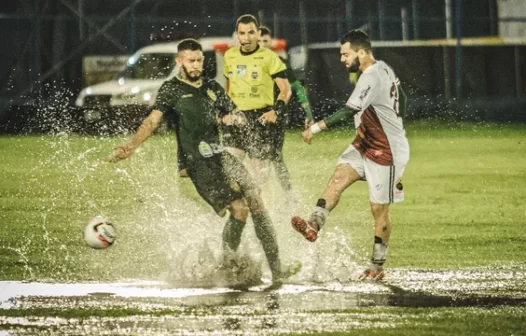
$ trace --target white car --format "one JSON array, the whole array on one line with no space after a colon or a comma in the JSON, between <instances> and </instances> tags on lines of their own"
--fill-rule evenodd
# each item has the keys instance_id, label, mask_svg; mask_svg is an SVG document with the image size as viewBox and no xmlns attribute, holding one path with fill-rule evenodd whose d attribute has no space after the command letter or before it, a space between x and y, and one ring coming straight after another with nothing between
<instances>
[{"instance_id":1,"label":"white car","mask_svg":"<svg viewBox=\"0 0 526 336\"><path fill-rule=\"evenodd\" d=\"M86 125L96 129L103 133L112 133L129 131L139 125L145 115L148 106L152 104L162 83L176 75L179 70L176 66L177 46L179 42L165 42L151 45L140 49L128 59L127 66L118 79L87 87L82 90L76 100L75 105L81 109L82 117ZM199 39L205 56L205 67L203 75L214 79L223 85L225 81L222 71L224 51L234 44L232 37L209 37Z\"/></svg>"}]
</instances>

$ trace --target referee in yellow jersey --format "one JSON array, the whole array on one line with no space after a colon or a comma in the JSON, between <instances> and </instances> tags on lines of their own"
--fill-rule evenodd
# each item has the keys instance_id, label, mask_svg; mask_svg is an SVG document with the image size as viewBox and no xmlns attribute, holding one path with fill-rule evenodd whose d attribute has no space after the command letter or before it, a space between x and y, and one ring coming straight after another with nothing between
<instances>
[{"instance_id":1,"label":"referee in yellow jersey","mask_svg":"<svg viewBox=\"0 0 526 336\"><path fill-rule=\"evenodd\" d=\"M239 17L236 23L236 35L239 41L239 46L231 48L225 53L223 69L226 80L225 88L239 110L243 111L247 119L247 126L243 128L235 127L225 127L224 132L224 145L230 153L242 159L246 153L250 159L255 179L258 184L265 183L268 179L270 168L270 160L276 151L279 138L279 129L276 123L282 113L291 96L291 89L287 77L286 68L277 54L270 50L259 46L259 26L257 20L254 16L246 14ZM274 83L279 89L279 94L276 101L274 95Z\"/></svg>"}]
</instances>

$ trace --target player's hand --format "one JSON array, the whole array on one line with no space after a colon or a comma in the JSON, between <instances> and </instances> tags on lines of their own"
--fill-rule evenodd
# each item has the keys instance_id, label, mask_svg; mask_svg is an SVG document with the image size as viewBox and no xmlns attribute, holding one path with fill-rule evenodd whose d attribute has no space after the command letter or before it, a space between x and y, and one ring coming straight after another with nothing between
<instances>
[{"instance_id":1,"label":"player's hand","mask_svg":"<svg viewBox=\"0 0 526 336\"><path fill-rule=\"evenodd\" d=\"M221 118L221 122L225 125L230 126L235 126L242 127L248 124L247 119L244 113L240 111L236 110L231 113L226 115Z\"/></svg>"},{"instance_id":2,"label":"player's hand","mask_svg":"<svg viewBox=\"0 0 526 336\"><path fill-rule=\"evenodd\" d=\"M106 158L107 163L108 162L113 163L129 158L133 153L135 149L128 144L123 144L125 145L121 145L114 148L114 153Z\"/></svg>"},{"instance_id":3,"label":"player's hand","mask_svg":"<svg viewBox=\"0 0 526 336\"><path fill-rule=\"evenodd\" d=\"M309 127L315 123L314 120L305 119L304 124L304 130L308 129Z\"/></svg>"},{"instance_id":4,"label":"player's hand","mask_svg":"<svg viewBox=\"0 0 526 336\"><path fill-rule=\"evenodd\" d=\"M302 134L304 142L305 142L310 145L312 141L313 135L312 131L311 131L310 127L305 130L304 130Z\"/></svg>"},{"instance_id":5,"label":"player's hand","mask_svg":"<svg viewBox=\"0 0 526 336\"><path fill-rule=\"evenodd\" d=\"M233 125L241 127L246 126L248 122L246 116L242 111L237 110L232 113L233 117Z\"/></svg>"},{"instance_id":6,"label":"player's hand","mask_svg":"<svg viewBox=\"0 0 526 336\"><path fill-rule=\"evenodd\" d=\"M260 118L263 122L261 123L266 124L272 124L276 123L277 119L277 115L275 111L276 110L270 110L270 111L263 114Z\"/></svg>"}]
</instances>

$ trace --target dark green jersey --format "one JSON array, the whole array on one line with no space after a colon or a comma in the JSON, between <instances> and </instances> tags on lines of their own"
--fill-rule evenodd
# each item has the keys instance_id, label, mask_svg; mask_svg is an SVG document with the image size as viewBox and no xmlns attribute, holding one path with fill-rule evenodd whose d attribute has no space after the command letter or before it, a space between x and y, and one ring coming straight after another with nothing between
<instances>
[{"instance_id":1,"label":"dark green jersey","mask_svg":"<svg viewBox=\"0 0 526 336\"><path fill-rule=\"evenodd\" d=\"M215 80L203 79L203 84L198 88L185 82L177 76L163 83L158 93L153 109L161 111L165 119L177 125L176 130L179 134L180 145L185 156L185 162L190 165L192 161L213 156L221 151L218 124L218 118L234 110L235 106L222 87Z\"/></svg>"},{"instance_id":2,"label":"dark green jersey","mask_svg":"<svg viewBox=\"0 0 526 336\"><path fill-rule=\"evenodd\" d=\"M280 56L281 61L285 64L286 68L286 75L289 82L290 83L297 81L297 79L292 69L288 60Z\"/></svg>"}]
</instances>

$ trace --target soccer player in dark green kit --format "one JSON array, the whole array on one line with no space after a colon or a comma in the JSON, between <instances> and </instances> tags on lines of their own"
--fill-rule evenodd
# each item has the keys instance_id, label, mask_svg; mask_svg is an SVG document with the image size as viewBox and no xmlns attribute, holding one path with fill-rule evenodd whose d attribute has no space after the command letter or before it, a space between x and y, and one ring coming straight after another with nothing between
<instances>
[{"instance_id":1,"label":"soccer player in dark green kit","mask_svg":"<svg viewBox=\"0 0 526 336\"><path fill-rule=\"evenodd\" d=\"M220 142L219 124L242 125L247 121L242 113L238 112L234 104L218 82L201 77L204 58L201 45L194 39L185 39L178 44L178 55L176 61L181 70L179 75L165 82L160 89L151 113L143 122L132 140L116 148L109 161L114 162L128 158L153 132L159 125L162 119L178 118L178 130L184 155L184 161L188 174L200 196L222 217L228 209L230 215L225 225L222 236L225 252L236 251L240 243L241 237L249 212L254 223L256 234L262 245L271 271L274 285L279 285L283 279L299 271L300 264L296 264L284 270L281 266L275 232L270 218L265 208L257 187L253 183L250 175L241 162L224 150Z\"/></svg>"}]
</instances>

